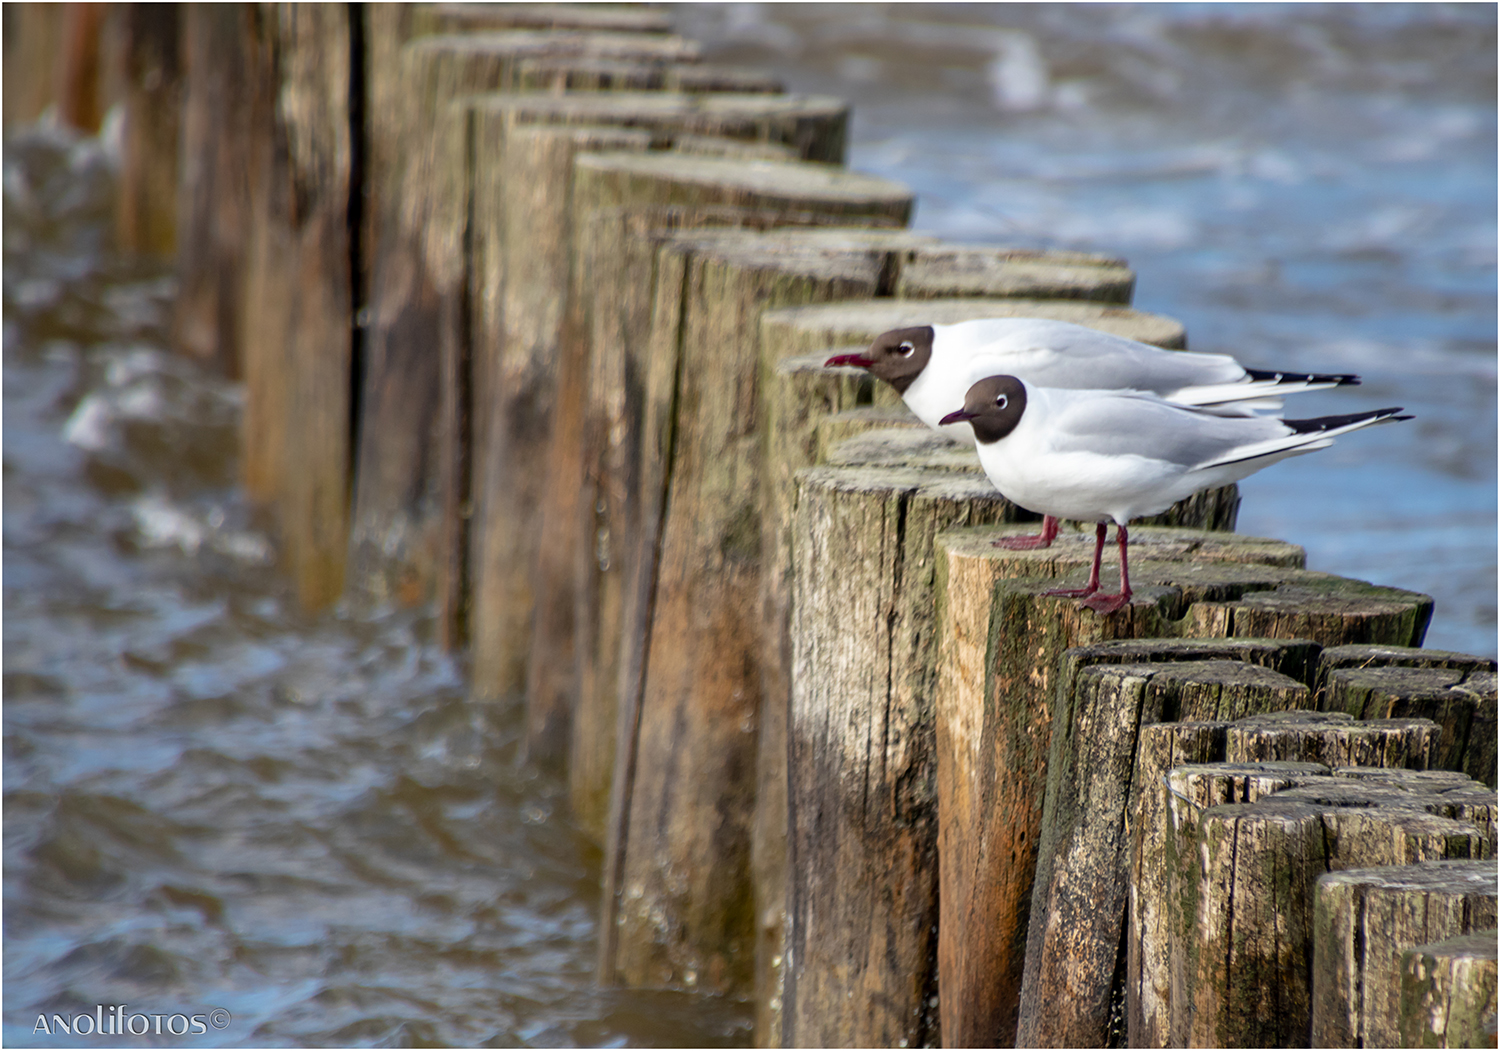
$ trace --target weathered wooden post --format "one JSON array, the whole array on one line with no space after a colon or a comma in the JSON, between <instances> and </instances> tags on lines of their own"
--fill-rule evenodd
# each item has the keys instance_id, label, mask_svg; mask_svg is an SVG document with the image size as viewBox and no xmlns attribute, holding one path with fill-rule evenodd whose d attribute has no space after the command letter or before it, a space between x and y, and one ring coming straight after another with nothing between
<instances>
[{"instance_id":1,"label":"weathered wooden post","mask_svg":"<svg viewBox=\"0 0 1500 1051\"><path fill-rule=\"evenodd\" d=\"M1063 649L1105 639L1170 635L1286 637L1329 643L1385 638L1403 645L1417 642L1431 612L1430 598L1302 570L1249 563L1279 548L1273 560L1300 562L1300 550L1259 540L1236 552L1244 538L1166 531L1159 535L1184 561L1153 560L1151 540L1137 549L1148 587L1138 590L1139 601L1113 617L1099 619L1070 601L1041 595L1053 582L1035 578L1083 567L1089 554L1080 534L1065 535L1048 550L1022 553L997 551L983 532L961 530L939 539L943 639L938 692L940 843L943 918L939 949L945 1040L954 1044L1008 1042L1014 1038L1052 728L1063 721L1053 714L1055 676Z\"/></svg>"},{"instance_id":2,"label":"weathered wooden post","mask_svg":"<svg viewBox=\"0 0 1500 1051\"><path fill-rule=\"evenodd\" d=\"M116 229L119 247L126 252L166 257L176 249L179 131L183 84L180 39L181 4L155 3L126 3L122 17L124 60L124 126Z\"/></svg>"},{"instance_id":3,"label":"weathered wooden post","mask_svg":"<svg viewBox=\"0 0 1500 1051\"><path fill-rule=\"evenodd\" d=\"M583 342L562 340L575 247L570 195L574 155L581 150L667 146L691 135L698 150L722 139L777 146L798 142L810 155L825 157L843 141L847 107L839 100L801 96L690 96L660 93L480 96L457 103L468 111L473 177L473 397L483 408L474 437L474 464L479 528L473 537L474 691L480 697L527 691L531 728L528 752L538 758L555 758L567 750L567 713L575 687L572 660L557 651L571 641L572 591L549 575L533 579L537 560L566 563L568 554L542 541L541 520L557 528L574 520L582 478L566 471L566 449L549 458L558 442L578 441L586 363L577 352ZM533 611L543 602L541 628L533 630ZM578 395L572 402L555 397L561 386Z\"/></svg>"},{"instance_id":4,"label":"weathered wooden post","mask_svg":"<svg viewBox=\"0 0 1500 1051\"><path fill-rule=\"evenodd\" d=\"M58 79L66 34L66 7L62 4L23 4L5 5L3 11L4 69L3 116L5 125L36 121L48 107L58 100Z\"/></svg>"},{"instance_id":5,"label":"weathered wooden post","mask_svg":"<svg viewBox=\"0 0 1500 1051\"><path fill-rule=\"evenodd\" d=\"M660 981L678 958L713 960L719 988L745 987L753 954L749 873L749 830L754 807L755 732L758 709L755 602L759 556L756 320L764 306L867 294L877 283L881 253L862 248L859 232L830 232L819 248L796 248L799 235L817 243L821 233L765 234L762 239L684 237L663 244L643 394L639 497L642 529L627 552L628 588L623 605L620 714L606 866L615 864L628 901L615 903L606 867L606 915L619 908L617 961L612 965L626 982ZM872 182L876 214L903 215L906 199L893 184ZM684 895L673 887L672 866L705 884L697 895ZM648 922L652 912L669 917L666 926ZM809 172L820 183L828 173Z\"/></svg>"},{"instance_id":6,"label":"weathered wooden post","mask_svg":"<svg viewBox=\"0 0 1500 1051\"><path fill-rule=\"evenodd\" d=\"M788 854L790 932L783 1004L786 1046L922 1046L935 1043L937 1018L934 955L937 923L936 823L931 688L936 638L932 537L945 526L1000 521L1015 511L980 474L847 466L809 469L798 475L792 640Z\"/></svg>"},{"instance_id":7,"label":"weathered wooden post","mask_svg":"<svg viewBox=\"0 0 1500 1051\"><path fill-rule=\"evenodd\" d=\"M1475 779L1495 787L1496 737L1496 663L1491 660L1421 649L1382 647L1342 647L1325 653L1319 683L1319 706L1326 710L1347 712L1362 719L1418 716L1433 719L1444 729L1432 765L1445 769L1462 769Z\"/></svg>"},{"instance_id":8,"label":"weathered wooden post","mask_svg":"<svg viewBox=\"0 0 1500 1051\"><path fill-rule=\"evenodd\" d=\"M1348 869L1327 874L1318 879L1315 904L1312 973L1312 1047L1400 1047L1401 955L1412 947L1492 928L1496 921L1496 873L1493 861L1429 861L1411 866Z\"/></svg>"},{"instance_id":9,"label":"weathered wooden post","mask_svg":"<svg viewBox=\"0 0 1500 1051\"><path fill-rule=\"evenodd\" d=\"M251 73L256 83L250 192L250 235L246 261L243 352L247 405L242 424L246 489L253 500L273 508L286 561L303 606L314 610L332 601L341 590L348 484L349 398L353 295L350 213L353 143L350 115L351 8L289 5L264 10L252 26L264 36L248 48L262 65Z\"/></svg>"},{"instance_id":10,"label":"weathered wooden post","mask_svg":"<svg viewBox=\"0 0 1500 1051\"><path fill-rule=\"evenodd\" d=\"M1210 786L1222 776L1218 765L1176 767L1163 790L1173 822L1166 835L1175 839L1162 854L1182 870L1165 907L1172 965L1166 1046L1300 1046L1309 1040L1313 1011L1314 882L1326 870L1373 864L1403 864L1449 858L1479 858L1494 854L1489 835L1477 826L1433 814L1442 809L1441 792L1368 778L1315 777L1249 804L1214 805ZM1438 729L1426 720L1398 721L1375 731L1399 739L1419 729L1423 753ZM1326 742L1309 740L1310 750L1326 749ZM1419 762L1426 754L1411 753L1407 758Z\"/></svg>"},{"instance_id":11,"label":"weathered wooden post","mask_svg":"<svg viewBox=\"0 0 1500 1051\"><path fill-rule=\"evenodd\" d=\"M1300 801L1321 808L1324 838L1335 850L1329 864L1363 863L1353 853L1370 849L1362 806L1397 806L1478 825L1486 837L1493 822L1493 797L1475 799L1478 786L1461 773L1392 767L1344 767L1332 769L1333 777L1299 778L1249 792L1234 787L1240 771L1292 766L1327 771L1325 763L1310 760L1380 759L1397 764L1425 765L1438 728L1426 720L1330 721L1313 712L1288 712L1228 721L1162 723L1142 728L1140 745L1142 794L1131 816L1130 911L1125 989L1130 1046L1169 1047L1187 1040L1187 1009L1181 1005L1195 928L1192 924L1198 819L1207 808L1228 803L1251 803L1275 790L1282 802ZM1415 815L1403 835L1419 835L1426 815ZM1269 754L1288 756L1293 762L1254 762ZM1394 827L1387 814L1379 819L1388 836ZM1171 768L1171 788L1159 787ZM1307 679L1313 679L1313 663L1307 663Z\"/></svg>"},{"instance_id":12,"label":"weathered wooden post","mask_svg":"<svg viewBox=\"0 0 1500 1051\"><path fill-rule=\"evenodd\" d=\"M1492 929L1411 948L1401 955L1402 989L1397 1047L1486 1047L1495 1041L1496 1019L1497 963L1497 931Z\"/></svg>"},{"instance_id":13,"label":"weathered wooden post","mask_svg":"<svg viewBox=\"0 0 1500 1051\"><path fill-rule=\"evenodd\" d=\"M418 602L438 598L447 610L456 607L453 561L445 555L456 543L449 516L461 458L462 421L443 411L443 371L453 372L462 353L461 283L465 274L463 246L467 180L462 121L454 119L446 104L461 95L514 88L517 62L540 55L611 56L659 62L692 58L697 48L680 38L649 35L518 30L513 32L420 37L400 50L402 79L394 85L385 80L379 95L401 92L392 102L395 128L372 135L374 207L380 214L372 229L370 312L360 399L359 444L349 539L350 589L368 601Z\"/></svg>"},{"instance_id":14,"label":"weathered wooden post","mask_svg":"<svg viewBox=\"0 0 1500 1051\"><path fill-rule=\"evenodd\" d=\"M1165 771L1148 762L1139 745L1146 725L1162 722L1235 719L1250 714L1306 706L1311 693L1302 680L1312 667L1312 643L1225 640L1156 640L1077 647L1064 653L1052 736L1019 1012L1018 1046L1104 1046L1123 1020L1115 1012L1131 878L1130 845L1139 809ZM1243 663L1243 656L1259 657L1257 663Z\"/></svg>"},{"instance_id":15,"label":"weathered wooden post","mask_svg":"<svg viewBox=\"0 0 1500 1051\"><path fill-rule=\"evenodd\" d=\"M181 167L177 189L177 295L174 306L173 343L179 351L214 365L231 378L243 375L244 265L251 235L249 216L253 131L257 120L265 120L263 96L269 94L261 34L253 23L260 15L250 4L182 4L183 97Z\"/></svg>"}]
</instances>

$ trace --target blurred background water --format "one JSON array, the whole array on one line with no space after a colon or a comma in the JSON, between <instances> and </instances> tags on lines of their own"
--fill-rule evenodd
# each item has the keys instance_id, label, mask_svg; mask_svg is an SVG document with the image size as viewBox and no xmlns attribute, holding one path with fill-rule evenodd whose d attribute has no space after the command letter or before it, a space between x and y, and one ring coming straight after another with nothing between
<instances>
[{"instance_id":1,"label":"blurred background water","mask_svg":"<svg viewBox=\"0 0 1500 1051\"><path fill-rule=\"evenodd\" d=\"M107 147L41 127L7 137L4 153L4 1042L11 1046L103 1046L110 1041L33 1033L37 1013L79 1015L101 1004L159 1013L229 1010L230 1025L193 1038L133 1037L129 1044L722 1046L749 1042L748 1005L685 993L592 990L599 859L570 823L559 782L515 762L519 712L466 702L463 665L438 651L421 614L301 616L273 569L274 552L235 491L238 389L165 351L172 279L109 253L112 168ZM1308 415L1401 403L1420 417L1276 467L1246 482L1240 530L1305 544L1312 567L1428 592L1439 602L1429 646L1495 654L1495 9L1488 5L867 6L787 4L674 6L680 30L705 42L710 58L777 70L792 89L838 93L855 102L851 166L905 180L920 196L915 226L953 240L1080 248L1124 254L1140 274L1136 305L1183 319L1195 349L1232 351L1248 364L1362 372L1364 387L1298 399Z\"/></svg>"}]
</instances>

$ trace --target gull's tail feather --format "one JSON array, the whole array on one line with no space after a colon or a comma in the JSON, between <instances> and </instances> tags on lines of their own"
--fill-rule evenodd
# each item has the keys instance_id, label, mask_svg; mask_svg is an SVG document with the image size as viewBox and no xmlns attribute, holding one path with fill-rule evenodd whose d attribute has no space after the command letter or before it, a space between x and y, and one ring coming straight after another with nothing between
<instances>
[{"instance_id":1,"label":"gull's tail feather","mask_svg":"<svg viewBox=\"0 0 1500 1051\"><path fill-rule=\"evenodd\" d=\"M1246 378L1235 382L1199 385L1181 388L1170 395L1170 401L1209 409L1218 408L1231 411L1257 409L1281 409L1280 396L1284 395L1360 384L1360 377L1352 374L1312 374L1245 369Z\"/></svg>"},{"instance_id":2,"label":"gull's tail feather","mask_svg":"<svg viewBox=\"0 0 1500 1051\"><path fill-rule=\"evenodd\" d=\"M1283 436L1242 446L1219 458L1196 465L1195 470L1214 468L1269 457L1279 458L1306 453L1329 446L1337 436L1369 426L1414 418L1408 415L1398 415L1402 411L1400 406L1358 413L1297 420L1281 420L1290 432Z\"/></svg>"}]
</instances>

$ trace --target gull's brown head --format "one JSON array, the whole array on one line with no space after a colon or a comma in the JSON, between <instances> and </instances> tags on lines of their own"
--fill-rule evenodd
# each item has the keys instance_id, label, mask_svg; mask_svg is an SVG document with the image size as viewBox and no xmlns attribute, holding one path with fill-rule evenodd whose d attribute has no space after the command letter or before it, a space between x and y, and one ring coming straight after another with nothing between
<instances>
[{"instance_id":1,"label":"gull's brown head","mask_svg":"<svg viewBox=\"0 0 1500 1051\"><path fill-rule=\"evenodd\" d=\"M826 366L851 365L865 368L879 378L889 383L900 393L904 393L930 361L935 333L931 325L890 330L878 337L864 353L836 355L827 360Z\"/></svg>"},{"instance_id":2,"label":"gull's brown head","mask_svg":"<svg viewBox=\"0 0 1500 1051\"><path fill-rule=\"evenodd\" d=\"M963 408L948 414L939 422L944 425L968 421L973 428L977 442L986 444L1000 440L1010 434L1018 424L1025 410L1027 398L1025 386L1015 376L1000 375L984 378L972 385L966 395Z\"/></svg>"}]
</instances>

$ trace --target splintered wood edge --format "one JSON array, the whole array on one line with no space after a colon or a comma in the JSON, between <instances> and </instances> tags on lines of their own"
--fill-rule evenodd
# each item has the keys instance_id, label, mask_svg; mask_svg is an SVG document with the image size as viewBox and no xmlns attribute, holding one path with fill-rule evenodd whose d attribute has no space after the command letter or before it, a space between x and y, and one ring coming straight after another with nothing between
<instances>
[{"instance_id":1,"label":"splintered wood edge","mask_svg":"<svg viewBox=\"0 0 1500 1051\"><path fill-rule=\"evenodd\" d=\"M742 161L679 155L602 152L582 154L574 161L577 169L694 184L719 186L767 196L845 203L878 203L890 207L914 203L914 193L907 186L881 177L847 170L837 166L803 161Z\"/></svg>"},{"instance_id":2,"label":"splintered wood edge","mask_svg":"<svg viewBox=\"0 0 1500 1051\"><path fill-rule=\"evenodd\" d=\"M1493 860L1426 860L1418 864L1347 869L1325 874L1318 879L1319 894L1328 893L1323 888L1360 887L1399 891L1412 890L1456 894L1480 894L1497 895L1497 871Z\"/></svg>"},{"instance_id":3,"label":"splintered wood edge","mask_svg":"<svg viewBox=\"0 0 1500 1051\"><path fill-rule=\"evenodd\" d=\"M1142 581L1148 577L1143 564L1155 562L1196 562L1204 572L1226 563L1223 573L1227 578L1258 584L1255 573L1246 566L1262 567L1265 587L1274 588L1280 584L1305 581L1330 588L1343 578L1301 570L1306 557L1301 547L1278 540L1229 533L1177 527L1136 525L1130 529L1130 559L1133 566L1143 563ZM1015 577L1053 578L1091 565L1095 540L1092 530L1085 526L1075 529L1065 522L1051 548L1017 552L994 547L992 541L1000 536L1035 533L1035 525L1011 524L958 528L937 536L936 545L951 557L1013 565ZM1105 565L1119 563L1112 533L1105 552ZM1349 582L1372 588L1362 582Z\"/></svg>"},{"instance_id":4,"label":"splintered wood edge","mask_svg":"<svg viewBox=\"0 0 1500 1051\"><path fill-rule=\"evenodd\" d=\"M743 122L756 120L836 118L847 110L847 103L832 96L744 94L709 94L663 91L575 92L561 96L544 90L519 92L489 92L464 96L463 102L475 111L520 118L613 119L635 123L690 118Z\"/></svg>"},{"instance_id":5,"label":"splintered wood edge","mask_svg":"<svg viewBox=\"0 0 1500 1051\"><path fill-rule=\"evenodd\" d=\"M769 339L778 337L777 328L805 337L824 334L829 344L867 344L880 334L894 328L925 324L950 324L970 319L998 317L1033 317L1067 321L1169 349L1185 349L1187 340L1183 323L1166 316L1139 311L1129 307L1086 300L1066 299L986 297L943 297L928 299L875 298L769 311L762 318L763 331Z\"/></svg>"}]
</instances>

